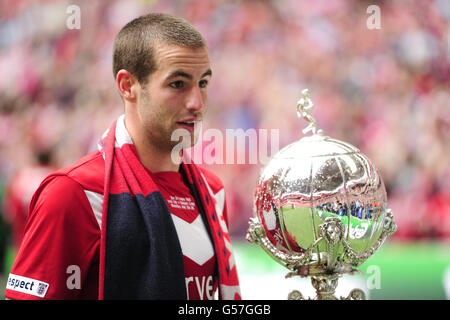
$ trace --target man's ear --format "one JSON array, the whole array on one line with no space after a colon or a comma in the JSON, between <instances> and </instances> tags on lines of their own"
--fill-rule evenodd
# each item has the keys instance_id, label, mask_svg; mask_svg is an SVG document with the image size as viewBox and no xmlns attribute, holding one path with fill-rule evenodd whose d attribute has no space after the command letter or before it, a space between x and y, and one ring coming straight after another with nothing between
<instances>
[{"instance_id":1,"label":"man's ear","mask_svg":"<svg viewBox=\"0 0 450 320\"><path fill-rule=\"evenodd\" d=\"M116 79L116 84L120 94L124 100L131 102L136 102L137 94L137 89L139 85L139 83L136 78L132 76L130 72L124 69L122 69L117 72Z\"/></svg>"}]
</instances>

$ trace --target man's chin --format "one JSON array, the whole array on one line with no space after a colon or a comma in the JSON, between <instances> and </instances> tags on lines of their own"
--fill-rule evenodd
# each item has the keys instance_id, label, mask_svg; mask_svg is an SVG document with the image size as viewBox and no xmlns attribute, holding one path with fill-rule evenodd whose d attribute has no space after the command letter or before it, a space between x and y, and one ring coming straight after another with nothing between
<instances>
[{"instance_id":1,"label":"man's chin","mask_svg":"<svg viewBox=\"0 0 450 320\"><path fill-rule=\"evenodd\" d=\"M198 135L194 135L194 134L189 137L183 137L183 142L182 141L183 147L183 149L187 149L195 147L198 141ZM185 143L184 141L185 139L186 141Z\"/></svg>"}]
</instances>

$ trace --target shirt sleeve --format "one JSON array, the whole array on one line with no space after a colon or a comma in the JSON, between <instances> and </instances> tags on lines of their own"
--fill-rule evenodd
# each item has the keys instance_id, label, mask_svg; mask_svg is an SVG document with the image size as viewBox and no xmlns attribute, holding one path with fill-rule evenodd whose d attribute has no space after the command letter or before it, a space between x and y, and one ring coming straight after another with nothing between
<instances>
[{"instance_id":1,"label":"shirt sleeve","mask_svg":"<svg viewBox=\"0 0 450 320\"><path fill-rule=\"evenodd\" d=\"M63 175L48 177L37 190L30 204L28 221L25 227L24 237L9 276L5 293L5 297L12 299L24 299L28 300L41 299L76 299L83 295L83 286L91 268L99 267L92 265L98 260L100 229L83 188L75 180Z\"/></svg>"}]
</instances>

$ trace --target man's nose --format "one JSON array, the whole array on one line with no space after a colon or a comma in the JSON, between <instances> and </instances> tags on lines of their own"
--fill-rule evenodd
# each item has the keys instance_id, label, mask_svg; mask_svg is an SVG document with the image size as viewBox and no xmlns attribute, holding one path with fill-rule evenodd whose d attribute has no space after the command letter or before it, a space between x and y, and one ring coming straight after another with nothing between
<instances>
[{"instance_id":1,"label":"man's nose","mask_svg":"<svg viewBox=\"0 0 450 320\"><path fill-rule=\"evenodd\" d=\"M186 108L193 111L199 111L203 109L206 102L206 97L207 96L202 93L201 88L194 86L190 91L188 97L187 96Z\"/></svg>"}]
</instances>

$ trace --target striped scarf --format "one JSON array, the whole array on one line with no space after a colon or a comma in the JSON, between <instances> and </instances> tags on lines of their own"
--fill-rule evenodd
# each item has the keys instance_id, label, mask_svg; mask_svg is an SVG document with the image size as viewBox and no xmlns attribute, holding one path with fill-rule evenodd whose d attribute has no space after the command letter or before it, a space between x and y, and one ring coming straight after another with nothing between
<instances>
[{"instance_id":1,"label":"striped scarf","mask_svg":"<svg viewBox=\"0 0 450 320\"><path fill-rule=\"evenodd\" d=\"M98 147L105 160L105 175L101 238L100 253L99 288L99 299L147 299L180 300L188 299L185 281L183 256L175 227L167 205L151 176L139 161L136 150L124 124L124 114L112 124L99 141ZM206 180L196 165L183 161L180 168L202 214L206 216L215 249L218 273L220 299L240 299L239 283L230 240L226 224Z\"/></svg>"}]
</instances>

